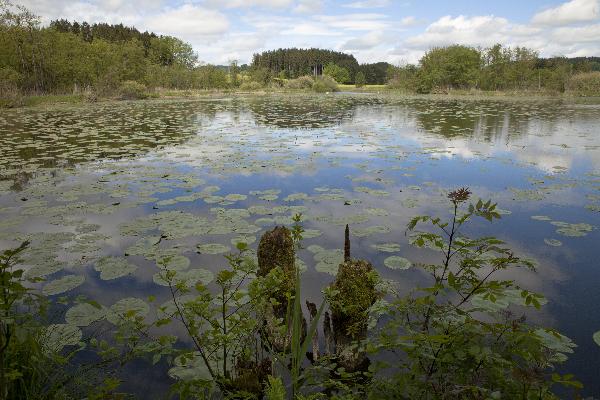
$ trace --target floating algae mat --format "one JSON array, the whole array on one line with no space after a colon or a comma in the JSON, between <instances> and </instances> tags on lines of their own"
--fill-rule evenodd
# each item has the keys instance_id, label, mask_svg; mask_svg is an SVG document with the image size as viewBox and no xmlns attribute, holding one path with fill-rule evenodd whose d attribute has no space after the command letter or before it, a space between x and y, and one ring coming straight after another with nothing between
<instances>
[{"instance_id":1,"label":"floating algae mat","mask_svg":"<svg viewBox=\"0 0 600 400\"><path fill-rule=\"evenodd\" d=\"M213 289L217 275L240 243L248 244L250 257L255 257L260 235L278 225L292 225L294 215L300 213L305 236L296 261L302 271L303 294L314 303L320 301L321 291L334 278L343 256L343 228L349 223L353 257L370 260L388 285L405 293L425 284L428 278L417 266L439 263L444 254L433 246L415 248L406 226L412 217L423 214L448 217L447 191L468 185L474 197L498 202L499 222L471 224L463 236L487 235L499 237L521 255L536 260L537 273L522 272L507 277L527 288L548 294L545 318L579 345L565 367L593 393L600 393L596 374L600 361L591 336L600 329L598 247L600 232L600 106L591 102L541 101L453 100L340 94L336 95L293 95L241 96L182 101L161 100L2 110L0 121L0 245L5 249L26 240L32 243L21 259L27 277L41 280L34 287L46 295L79 299L56 317L50 331L54 347L75 346L94 322L114 323L126 313L152 318L173 308L165 278L168 274L181 287L190 287L199 282ZM168 374L181 377L200 373L196 360L176 360ZM477 296L472 303L480 308L519 305L520 297L513 293L494 304ZM145 382L164 391L169 382Z\"/></svg>"}]
</instances>

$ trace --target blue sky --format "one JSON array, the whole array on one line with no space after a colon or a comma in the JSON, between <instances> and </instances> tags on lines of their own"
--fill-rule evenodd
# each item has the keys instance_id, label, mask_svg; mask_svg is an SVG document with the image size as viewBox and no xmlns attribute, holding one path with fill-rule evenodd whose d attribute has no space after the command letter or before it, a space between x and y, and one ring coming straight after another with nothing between
<instances>
[{"instance_id":1,"label":"blue sky","mask_svg":"<svg viewBox=\"0 0 600 400\"><path fill-rule=\"evenodd\" d=\"M233 0L15 0L41 16L44 23L59 17L80 21L122 23L164 34L176 36L192 44L202 62L222 64L235 59L242 63L250 62L252 53L282 47L321 47L352 53L361 62L387 61L395 64L414 63L431 47L456 43L485 47L498 42L512 46L521 45L533 48L543 56L563 55L570 56L600 55L600 0L519 0L487 1L459 0Z\"/></svg>"}]
</instances>

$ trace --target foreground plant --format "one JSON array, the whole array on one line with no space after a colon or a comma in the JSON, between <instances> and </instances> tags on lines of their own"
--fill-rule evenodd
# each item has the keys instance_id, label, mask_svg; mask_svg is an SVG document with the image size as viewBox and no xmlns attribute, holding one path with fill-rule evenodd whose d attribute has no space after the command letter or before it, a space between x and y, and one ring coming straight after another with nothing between
<instances>
[{"instance_id":1,"label":"foreground plant","mask_svg":"<svg viewBox=\"0 0 600 400\"><path fill-rule=\"evenodd\" d=\"M39 279L25 279L23 269L19 267L21 254L28 250L29 242L24 242L18 248L6 250L0 254L0 400L15 399L78 399L82 398L99 399L114 395L120 381L114 377L122 365L136 353L134 345L125 349L112 346L105 341L94 338L85 337L78 326L64 323L52 324L48 321L48 311L59 305L65 305L66 301L54 301L31 288ZM87 361L75 361L75 356L90 349ZM88 302L89 307L100 307L96 302Z\"/></svg>"},{"instance_id":2,"label":"foreground plant","mask_svg":"<svg viewBox=\"0 0 600 400\"><path fill-rule=\"evenodd\" d=\"M472 192L463 188L448 194L453 210L450 222L428 216L416 216L408 225L413 245L437 251L443 255L441 263L420 266L429 276L431 285L416 289L411 295L393 300L388 307L389 320L380 330L372 342L371 351L392 355L394 360L379 366L390 371L391 378L380 378L372 384L371 398L422 398L431 399L454 398L495 398L550 399L555 398L551 391L552 384L559 383L576 389L582 386L569 375L561 376L554 372L555 365L565 360L575 346L569 339L552 329L538 328L525 323L527 308L539 308L545 301L542 296L520 288L511 280L498 280L495 276L498 272L523 269L535 270L531 262L518 257L500 240L493 237L469 238L464 235L465 225L476 217L492 221L501 217L492 201L466 205ZM434 231L419 231L415 229L425 224Z\"/></svg>"}]
</instances>

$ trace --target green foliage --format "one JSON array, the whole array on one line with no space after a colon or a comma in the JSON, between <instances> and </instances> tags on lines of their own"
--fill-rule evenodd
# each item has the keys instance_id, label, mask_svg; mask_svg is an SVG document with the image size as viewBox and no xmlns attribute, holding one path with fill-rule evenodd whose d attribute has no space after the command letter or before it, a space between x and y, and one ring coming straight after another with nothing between
<instances>
[{"instance_id":1,"label":"green foliage","mask_svg":"<svg viewBox=\"0 0 600 400\"><path fill-rule=\"evenodd\" d=\"M313 91L320 93L334 92L339 90L337 83L334 79L326 75L325 76L319 77L315 79L312 87Z\"/></svg>"},{"instance_id":2,"label":"green foliage","mask_svg":"<svg viewBox=\"0 0 600 400\"><path fill-rule=\"evenodd\" d=\"M311 89L314 83L314 80L312 76L306 75L307 76L302 76L295 79L293 79L286 81L284 86L289 89Z\"/></svg>"},{"instance_id":3,"label":"green foliage","mask_svg":"<svg viewBox=\"0 0 600 400\"><path fill-rule=\"evenodd\" d=\"M261 67L253 67L250 72L250 77L251 81L257 82L263 86L268 86L271 82L273 78L273 72L267 68Z\"/></svg>"},{"instance_id":4,"label":"green foliage","mask_svg":"<svg viewBox=\"0 0 600 400\"><path fill-rule=\"evenodd\" d=\"M356 74L355 79L355 86L358 88L362 87L365 85L366 81L364 73L361 71L360 71Z\"/></svg>"},{"instance_id":5,"label":"green foliage","mask_svg":"<svg viewBox=\"0 0 600 400\"><path fill-rule=\"evenodd\" d=\"M164 267L160 277L167 283L171 296L171 302L158 308L165 316L154 323L157 328L177 320L182 324L189 338L193 344L193 348L179 351L177 357L179 367L172 369L171 374L180 380L176 388L180 393L201 393L216 386L224 393L243 391L250 393L261 389L260 382L266 378L267 370L263 375L259 367L251 363L255 356L252 352L261 321L254 313L256 307L255 298L249 297L246 291L246 284L256 274L257 267L254 261L245 254L248 249L244 242L237 245L239 253L226 256L229 267L221 270L216 277L216 295L212 294L208 287L200 282L190 286L190 281L178 279L177 272ZM190 364L197 365L192 370ZM201 373L193 371L205 371Z\"/></svg>"},{"instance_id":6,"label":"green foliage","mask_svg":"<svg viewBox=\"0 0 600 400\"><path fill-rule=\"evenodd\" d=\"M271 376L268 376L268 384L265 393L265 400L287 400L287 393L284 385L280 378Z\"/></svg>"},{"instance_id":7,"label":"green foliage","mask_svg":"<svg viewBox=\"0 0 600 400\"><path fill-rule=\"evenodd\" d=\"M319 65L323 66L329 63L333 63L338 66L347 70L350 76L354 76L360 67L354 56L345 53L328 50L312 48L310 49L302 49L292 48L290 49L279 49L265 52L253 55L252 69L258 69L263 68L269 70L273 75L277 75L284 70L286 78L297 78L306 75L312 75L312 68Z\"/></svg>"},{"instance_id":8,"label":"green foliage","mask_svg":"<svg viewBox=\"0 0 600 400\"><path fill-rule=\"evenodd\" d=\"M148 97L147 88L142 84L135 81L124 81L119 88L120 96L123 99L128 100L143 99Z\"/></svg>"},{"instance_id":9,"label":"green foliage","mask_svg":"<svg viewBox=\"0 0 600 400\"><path fill-rule=\"evenodd\" d=\"M389 88L394 89L398 89L406 91L411 91L413 92L417 90L419 84L418 79L418 70L417 66L413 65L407 65L402 67L397 67L391 66L388 68L387 75L388 80L387 84Z\"/></svg>"},{"instance_id":10,"label":"green foliage","mask_svg":"<svg viewBox=\"0 0 600 400\"><path fill-rule=\"evenodd\" d=\"M335 64L330 62L325 66L323 70L323 74L332 78L338 83L347 83L350 79L350 74L348 70Z\"/></svg>"},{"instance_id":11,"label":"green foliage","mask_svg":"<svg viewBox=\"0 0 600 400\"><path fill-rule=\"evenodd\" d=\"M27 250L29 243L25 242L16 249L6 250L0 254L0 399L77 399L86 397L91 399L104 398L113 394L121 382L110 376L117 371L119 365L124 365L136 351L132 346L125 354L103 341L99 342L95 339L88 340L82 337L82 332L79 327L71 324L47 324L45 319L47 312L54 303L29 287L39 280L26 280L22 269L18 268L21 254ZM95 352L99 361L84 363L74 361L75 356L87 348Z\"/></svg>"},{"instance_id":12,"label":"green foliage","mask_svg":"<svg viewBox=\"0 0 600 400\"><path fill-rule=\"evenodd\" d=\"M200 89L224 89L228 87L228 82L227 75L226 71L215 66L211 65L206 65L194 69L193 74L193 87Z\"/></svg>"},{"instance_id":13,"label":"green foliage","mask_svg":"<svg viewBox=\"0 0 600 400\"><path fill-rule=\"evenodd\" d=\"M363 73L365 77L365 84L371 85L376 84L380 85L382 84L386 84L389 78L388 73L389 68L394 66L386 62L376 62L378 63L364 64L360 64L359 72Z\"/></svg>"},{"instance_id":14,"label":"green foliage","mask_svg":"<svg viewBox=\"0 0 600 400\"><path fill-rule=\"evenodd\" d=\"M240 68L237 62L238 61L233 60L229 65L229 79L231 86L235 88L236 87L240 86Z\"/></svg>"},{"instance_id":15,"label":"green foliage","mask_svg":"<svg viewBox=\"0 0 600 400\"><path fill-rule=\"evenodd\" d=\"M574 75L569 79L568 86L568 90L569 92L579 96L598 96L600 93L600 71L595 71L593 72L587 72L581 73Z\"/></svg>"},{"instance_id":16,"label":"green foliage","mask_svg":"<svg viewBox=\"0 0 600 400\"><path fill-rule=\"evenodd\" d=\"M465 88L475 85L481 61L480 53L476 49L460 45L454 45L452 46L434 48L430 50L421 58L420 63L419 79L420 83L418 91L426 93L434 89L442 88L440 89Z\"/></svg>"},{"instance_id":17,"label":"green foliage","mask_svg":"<svg viewBox=\"0 0 600 400\"><path fill-rule=\"evenodd\" d=\"M524 316L516 315L508 305L539 308L543 302L542 296L520 288L511 280L495 280L496 273L522 268L533 270L533 263L516 256L503 242L493 237L469 238L465 235L465 225L474 218L481 218L491 221L501 218L496 206L490 201L466 205L471 193L466 188L449 193L453 209L450 221L428 216L414 217L408 226L413 245L439 251L442 256L441 264L428 264L420 266L430 277L431 285L416 289L412 295L395 299L386 310L390 318L372 344L372 351L392 350L397 357L393 364L392 378L380 378L372 387L372 398L416 398L427 394L427 398L555 398L550 389L553 384L558 383L578 389L582 385L570 377L562 377L552 374L555 365L565 360L575 344L554 330L526 325ZM427 223L430 229L417 232L416 227Z\"/></svg>"},{"instance_id":18,"label":"green foliage","mask_svg":"<svg viewBox=\"0 0 600 400\"><path fill-rule=\"evenodd\" d=\"M254 81L246 81L248 82L244 82L240 85L240 89L244 91L254 91L259 90L264 88L264 87L261 83Z\"/></svg>"}]
</instances>

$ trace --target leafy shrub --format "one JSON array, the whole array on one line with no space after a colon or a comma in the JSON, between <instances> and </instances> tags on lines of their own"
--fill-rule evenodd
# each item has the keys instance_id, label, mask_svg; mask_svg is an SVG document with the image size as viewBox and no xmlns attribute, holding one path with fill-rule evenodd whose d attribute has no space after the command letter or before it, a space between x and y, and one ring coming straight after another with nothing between
<instances>
[{"instance_id":1,"label":"leafy shrub","mask_svg":"<svg viewBox=\"0 0 600 400\"><path fill-rule=\"evenodd\" d=\"M2 96L9 92L13 92L18 89L18 85L21 80L21 74L9 67L0 68L0 96Z\"/></svg>"},{"instance_id":2,"label":"leafy shrub","mask_svg":"<svg viewBox=\"0 0 600 400\"><path fill-rule=\"evenodd\" d=\"M323 74L332 78L339 83L347 83L350 79L350 74L348 70L333 63L329 63L324 67Z\"/></svg>"},{"instance_id":3,"label":"leafy shrub","mask_svg":"<svg viewBox=\"0 0 600 400\"><path fill-rule=\"evenodd\" d=\"M600 96L600 71L593 71L595 72L580 73L575 75L571 77L568 83L569 91L576 95L583 96Z\"/></svg>"},{"instance_id":4,"label":"leafy shrub","mask_svg":"<svg viewBox=\"0 0 600 400\"><path fill-rule=\"evenodd\" d=\"M253 68L250 72L250 76L252 81L258 82L265 86L269 84L273 78L273 74L272 73L269 69L265 68Z\"/></svg>"},{"instance_id":5,"label":"leafy shrub","mask_svg":"<svg viewBox=\"0 0 600 400\"><path fill-rule=\"evenodd\" d=\"M120 96L123 99L128 100L143 99L148 97L147 90L146 86L142 84L135 81L124 81L119 88Z\"/></svg>"},{"instance_id":6,"label":"leafy shrub","mask_svg":"<svg viewBox=\"0 0 600 400\"><path fill-rule=\"evenodd\" d=\"M290 89L309 89L313 87L314 81L313 77L306 75L308 76L302 76L295 79L288 80L285 84L285 88Z\"/></svg>"},{"instance_id":7,"label":"leafy shrub","mask_svg":"<svg viewBox=\"0 0 600 400\"><path fill-rule=\"evenodd\" d=\"M216 67L212 65L208 65L199 67L194 70L194 87L200 89L223 89L227 88L229 84L228 79L227 72L224 70Z\"/></svg>"},{"instance_id":8,"label":"leafy shrub","mask_svg":"<svg viewBox=\"0 0 600 400\"><path fill-rule=\"evenodd\" d=\"M261 83L254 81L246 81L248 82L243 82L240 86L240 90L247 91L254 91L259 90L263 88L263 86Z\"/></svg>"},{"instance_id":9,"label":"leafy shrub","mask_svg":"<svg viewBox=\"0 0 600 400\"><path fill-rule=\"evenodd\" d=\"M338 86L336 81L329 76L325 75L315 79L314 84L313 82L312 89L316 92L322 93L329 92L333 92L338 91Z\"/></svg>"},{"instance_id":10,"label":"leafy shrub","mask_svg":"<svg viewBox=\"0 0 600 400\"><path fill-rule=\"evenodd\" d=\"M21 74L9 67L0 68L0 108L7 108L19 106L23 104L23 97L18 87L18 85L21 80Z\"/></svg>"},{"instance_id":11,"label":"leafy shrub","mask_svg":"<svg viewBox=\"0 0 600 400\"><path fill-rule=\"evenodd\" d=\"M409 296L399 297L391 302L385 313L389 318L372 345L374 352L392 351L397 358L388 365L394 369L389 377L378 379L372 387L371 398L463 398L467 399L486 398L556 399L550 388L555 384L578 389L583 386L569 374L562 376L554 372L556 365L566 360L575 345L570 339L553 330L525 323L524 310L531 307L540 308L545 302L543 296L520 288L512 280L496 280L495 274L518 269L534 270L533 262L517 257L502 241L492 237L468 238L463 234L466 222L479 217L490 221L501 218L495 205L491 201L468 204L470 192L463 188L448 194L454 208L449 221L427 216L416 216L408 225L412 244L418 247L440 251L444 260L439 264L420 266L430 278L431 286L416 289ZM425 230L415 230L420 225L426 225Z\"/></svg>"},{"instance_id":12,"label":"leafy shrub","mask_svg":"<svg viewBox=\"0 0 600 400\"><path fill-rule=\"evenodd\" d=\"M355 77L355 85L358 89L359 88L364 86L366 82L365 75L362 71L358 71Z\"/></svg>"}]
</instances>

